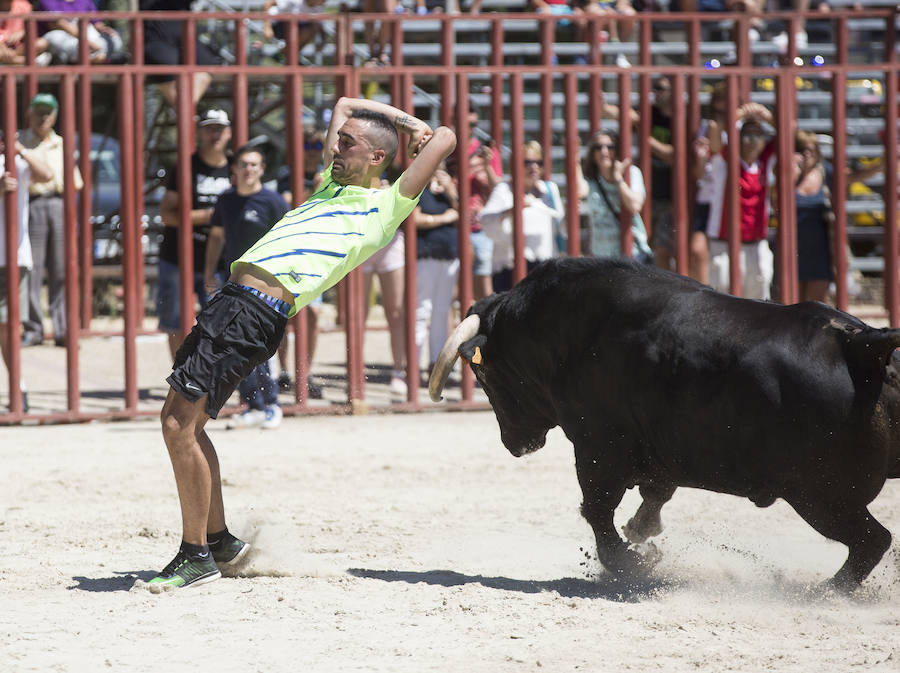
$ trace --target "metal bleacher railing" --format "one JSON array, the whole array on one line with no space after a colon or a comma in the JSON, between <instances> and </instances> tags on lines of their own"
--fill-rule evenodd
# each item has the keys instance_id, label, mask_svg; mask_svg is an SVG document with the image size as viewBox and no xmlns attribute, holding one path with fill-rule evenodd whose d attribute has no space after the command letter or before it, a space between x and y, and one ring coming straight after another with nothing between
<instances>
[{"instance_id":1,"label":"metal bleacher railing","mask_svg":"<svg viewBox=\"0 0 900 673\"><path fill-rule=\"evenodd\" d=\"M546 177L559 182L566 201L569 254L580 254L579 214L574 178L583 140L602 123L623 132L639 165L649 164L650 79L660 74L672 75L676 97L685 101L674 114L675 174L673 187L678 271L686 271L688 218L693 190L688 180L688 148L713 82L726 79L733 99L760 101L777 111L779 154L792 153L794 125L820 133L828 155L838 166L853 161L882 160L884 173L851 190L841 171L835 171L837 305L848 307L847 273L854 268L883 273L888 320L900 325L897 228L883 225L896 220L897 142L896 15L893 10L840 11L807 15L808 44L799 46L793 38L782 51L770 37L778 30L794 36L801 17L795 13L767 13L768 32L751 45L747 15L656 13L637 15L632 40L604 42L602 21L518 13L467 15L370 15L332 11L298 18L322 25L324 38L298 49L297 16L262 15L256 1L223 7L221 0L206 0L204 13L170 13L164 18L183 21L187 48L179 68L144 64L142 21L160 18L159 14L109 13L103 17L126 30L133 62L122 65L89 65L85 46L78 66L0 66L4 100L0 127L9 133L20 125L26 103L37 90L54 91L61 101L60 127L74 171L75 155L87 184L80 200L67 188L68 324L81 326L83 336L94 333L94 284L100 280L97 236L109 237L118 251L103 281L121 283L124 348L122 407L102 412L84 410L79 378L78 333L72 329L67 351L66 407L38 416L24 413L17 385L9 385L10 411L0 422L75 420L157 413L142 404L136 373L136 340L143 331L154 262L153 188L159 172L176 167L185 175L193 142L192 73L209 71L214 81L199 105L225 106L234 120L234 143L256 140L266 147L270 167L303 165L302 127L324 123L336 94L366 95L388 101L433 122L456 126L463 147L473 135L502 145L515 186L520 184L521 147L525 138L537 138L552 161L545 165ZM328 411L354 411L370 398L362 352L361 282L356 272L340 285L341 324L346 334L345 403L327 406ZM78 226L110 214L94 212L91 135L110 135L118 152L120 206L94 228ZM793 189L779 189L778 264L778 298L789 303L796 297L795 241L792 237ZM378 21L391 25L390 65L368 67L364 23ZM415 230L407 224L407 346L411 353L415 289ZM16 281L10 273L11 382L19 379L22 353L18 347ZM174 110L160 102L145 77L160 73L175 74L179 96ZM463 312L472 298L468 238L460 232L462 271L457 295ZM384 407L399 410L421 410L418 363L411 357L407 402ZM214 47L224 64L206 67L192 65L194 35ZM635 127L602 117L603 101L639 111L642 122ZM262 21L285 21L285 40L272 46L260 40ZM323 412L299 385L286 413ZM470 375L464 371L453 409L477 405ZM37 14L25 16L28 37L27 62L33 64ZM297 381L306 380L305 338L296 338ZM301 171L292 171L294 194L302 194ZM186 288L182 300L190 324L193 303ZM460 161L463 198L469 168ZM7 222L14 221L12 199L6 198ZM82 39L89 16L79 16ZM479 122L470 127L469 112L478 112ZM517 274L525 269L519 249ZM625 226L622 246L631 246Z\"/></svg>"}]
</instances>

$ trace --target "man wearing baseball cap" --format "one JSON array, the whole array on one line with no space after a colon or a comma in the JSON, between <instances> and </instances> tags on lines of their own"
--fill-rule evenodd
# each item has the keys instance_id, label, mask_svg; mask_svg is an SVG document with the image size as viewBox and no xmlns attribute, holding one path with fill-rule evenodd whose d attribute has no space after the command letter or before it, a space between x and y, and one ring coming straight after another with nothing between
<instances>
[{"instance_id":1,"label":"man wearing baseball cap","mask_svg":"<svg viewBox=\"0 0 900 673\"><path fill-rule=\"evenodd\" d=\"M230 120L225 110L212 108L204 111L197 118L197 151L191 156L191 203L190 220L186 225L193 229L193 289L202 308L209 298L204 285L204 270L210 218L219 195L231 186L228 147L231 137ZM181 341L180 306L180 292L178 228L183 225L180 221L177 167L170 172L160 209L164 230L163 239L160 247L157 302L160 330L168 333L170 352L173 357ZM227 275L224 265L220 270L223 282Z\"/></svg>"},{"instance_id":2,"label":"man wearing baseball cap","mask_svg":"<svg viewBox=\"0 0 900 673\"><path fill-rule=\"evenodd\" d=\"M24 325L23 346L40 345L44 339L41 294L45 270L47 275L49 309L56 346L65 346L67 331L65 293L65 227L63 203L64 167L63 140L54 130L60 107L54 95L42 92L35 95L31 101L26 116L28 128L20 133L20 141L25 148L34 152L51 170L52 178L46 182L31 182L29 189L29 233L32 249L34 266L29 281L29 305L26 313L23 306ZM81 190L84 184L77 165L72 176L76 190Z\"/></svg>"}]
</instances>

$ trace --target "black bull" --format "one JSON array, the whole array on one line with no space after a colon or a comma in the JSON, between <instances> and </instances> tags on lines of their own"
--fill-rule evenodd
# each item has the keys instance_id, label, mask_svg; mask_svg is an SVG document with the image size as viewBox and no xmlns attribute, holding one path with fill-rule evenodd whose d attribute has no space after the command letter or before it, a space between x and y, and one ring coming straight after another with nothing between
<instances>
[{"instance_id":1,"label":"black bull","mask_svg":"<svg viewBox=\"0 0 900 673\"><path fill-rule=\"evenodd\" d=\"M583 493L582 513L595 532L599 562L614 573L645 569L650 563L620 538L613 524L614 511L628 488L639 485L643 502L624 530L633 543L661 532L660 511L679 485L744 496L763 508L781 497L818 532L849 547L848 559L831 581L838 588L853 589L872 571L890 545L891 535L867 510L889 477L900 477L900 383L894 349L900 345L900 330L872 328L852 316L815 302L789 306L730 297L675 274L621 260L572 258L542 263L512 290L479 300L445 345L430 380L431 398L437 401L458 354L467 361L488 396L497 417L504 446L517 457L542 447L548 430L559 424L575 448L577 476Z\"/></svg>"}]
</instances>

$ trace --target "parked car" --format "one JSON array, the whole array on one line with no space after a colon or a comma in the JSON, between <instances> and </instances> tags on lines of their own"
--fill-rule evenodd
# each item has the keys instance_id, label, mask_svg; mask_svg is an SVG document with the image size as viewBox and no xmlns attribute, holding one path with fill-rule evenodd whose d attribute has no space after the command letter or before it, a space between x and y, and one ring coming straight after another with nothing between
<instances>
[{"instance_id":1,"label":"parked car","mask_svg":"<svg viewBox=\"0 0 900 673\"><path fill-rule=\"evenodd\" d=\"M91 229L93 233L94 263L98 265L109 265L120 264L122 258L121 229L121 181L120 177L121 155L119 142L114 138L100 134L91 134ZM159 206L164 190L163 183L164 173L149 176L145 183L143 199L144 208L141 218L142 231L141 244L144 257L148 263L154 263L157 257L162 234L162 224L159 212Z\"/></svg>"}]
</instances>

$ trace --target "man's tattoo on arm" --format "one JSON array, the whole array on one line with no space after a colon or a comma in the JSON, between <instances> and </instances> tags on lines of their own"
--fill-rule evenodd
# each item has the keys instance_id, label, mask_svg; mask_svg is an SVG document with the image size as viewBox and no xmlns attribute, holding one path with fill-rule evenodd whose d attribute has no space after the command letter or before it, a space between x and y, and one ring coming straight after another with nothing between
<instances>
[{"instance_id":1,"label":"man's tattoo on arm","mask_svg":"<svg viewBox=\"0 0 900 673\"><path fill-rule=\"evenodd\" d=\"M398 130L407 131L412 131L417 128L416 119L408 115L399 115L394 119L394 123Z\"/></svg>"}]
</instances>

